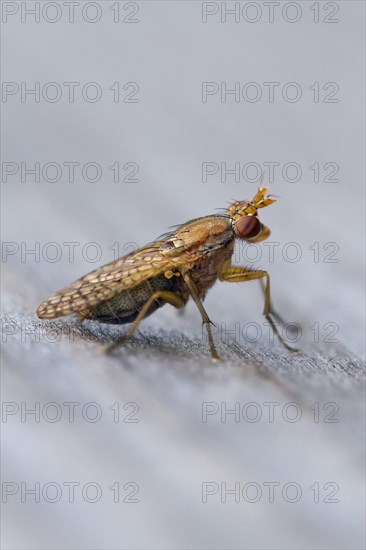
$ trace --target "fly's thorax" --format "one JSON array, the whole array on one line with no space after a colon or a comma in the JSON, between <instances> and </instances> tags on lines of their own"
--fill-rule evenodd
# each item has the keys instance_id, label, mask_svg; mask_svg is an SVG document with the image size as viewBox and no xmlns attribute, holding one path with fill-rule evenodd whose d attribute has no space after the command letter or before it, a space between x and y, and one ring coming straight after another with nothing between
<instances>
[{"instance_id":1,"label":"fly's thorax","mask_svg":"<svg viewBox=\"0 0 366 550\"><path fill-rule=\"evenodd\" d=\"M198 289L199 295L202 299L204 297L208 289L212 287L219 278L224 266L231 258L234 251L234 237L231 240L217 248L207 248L203 254L196 261L193 267L190 269L189 274Z\"/></svg>"},{"instance_id":2,"label":"fly's thorax","mask_svg":"<svg viewBox=\"0 0 366 550\"><path fill-rule=\"evenodd\" d=\"M235 237L229 216L208 216L193 220L182 225L161 245L160 252L164 255L176 255L179 250L199 249L203 251L206 249L215 249L223 245Z\"/></svg>"}]
</instances>

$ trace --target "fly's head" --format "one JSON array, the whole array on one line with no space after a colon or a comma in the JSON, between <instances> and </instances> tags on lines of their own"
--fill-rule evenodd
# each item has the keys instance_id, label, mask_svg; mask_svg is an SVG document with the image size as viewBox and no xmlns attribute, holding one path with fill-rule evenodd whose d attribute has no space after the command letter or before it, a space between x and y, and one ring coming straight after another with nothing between
<instances>
[{"instance_id":1,"label":"fly's head","mask_svg":"<svg viewBox=\"0 0 366 550\"><path fill-rule=\"evenodd\" d=\"M247 241L251 243L258 243L268 238L270 234L270 230L260 222L257 216L258 209L268 206L276 202L277 201L267 196L268 188L261 188L251 201L240 201L236 202L230 206L227 212L232 221L232 225L235 235L239 238Z\"/></svg>"}]
</instances>

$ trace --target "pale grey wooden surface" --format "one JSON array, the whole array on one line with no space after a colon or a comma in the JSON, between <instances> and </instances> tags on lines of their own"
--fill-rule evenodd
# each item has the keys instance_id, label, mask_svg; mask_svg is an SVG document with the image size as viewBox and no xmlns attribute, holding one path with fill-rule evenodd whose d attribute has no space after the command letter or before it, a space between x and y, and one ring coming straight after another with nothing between
<instances>
[{"instance_id":1,"label":"pale grey wooden surface","mask_svg":"<svg viewBox=\"0 0 366 550\"><path fill-rule=\"evenodd\" d=\"M3 548L224 548L293 549L364 548L364 451L365 445L363 235L363 84L361 80L364 24L362 2L340 3L339 25L313 24L307 3L300 23L221 24L219 19L202 25L200 3L140 2L139 25L112 25L106 17L98 24L22 24L16 18L4 26L5 81L98 81L105 91L114 81L138 81L141 91L139 104L114 104L106 91L106 101L47 104L9 100L3 107L7 139L3 143L3 160L18 162L99 162L105 177L95 185L85 181L21 182L18 176L1 185L7 208L3 212L2 241L20 247L13 255L3 256L2 301L2 398L6 408L56 403L63 413L58 423L10 413L2 425L2 479L20 487L2 506ZM123 330L64 318L50 325L37 319L34 311L43 298L113 257L113 243L143 245L173 225L212 212L233 197L251 198L258 184L221 182L219 177L202 184L201 166L203 162L298 162L304 170L300 182L290 184L278 175L270 190L280 197L277 204L263 211L261 218L272 229L271 242L279 243L272 263L264 246L257 264L271 273L274 303L285 318L302 326L301 354L293 356L269 339L262 317L262 297L257 283L231 285L218 283L204 302L218 328L215 338L223 363L212 364L202 335L199 315L191 303L183 316L167 306L145 321L137 335L111 358L101 354L100 343L112 340ZM238 103L200 102L202 81L300 82L305 98L296 104L281 102ZM34 484L97 483L103 490L99 503L87 503L77 488L74 503L70 503L65 489L59 502L21 500L21 483ZM223 504L218 493L202 503L202 483L259 484L263 492L258 503L236 502L231 494ZM204 402L230 408L252 404L263 415L257 422L213 415L202 421ZM338 104L314 104L305 91L313 81L339 83ZM114 183L107 166L133 160L140 165L138 184ZM309 165L332 161L340 164L339 184L314 183ZM139 484L138 503L114 503L110 486L116 482ZM113 422L113 404L137 403L136 423ZM94 401L103 413L99 422L87 422L80 414L81 407ZM296 483L303 493L297 503L288 503L280 494L285 483ZM87 261L80 250L91 241L101 246L102 256L96 264ZM281 252L290 241L298 244L303 255L297 263L285 260ZM50 242L57 243L63 254L58 262L46 262L41 253ZM263 336L254 344L241 336L248 323L257 323ZM336 263L326 263L327 242L337 244ZM30 249L39 243L41 257L21 256L22 245ZM339 486L336 503L323 502L332 489L326 482ZM76 402L75 422L68 421L65 403ZM280 484L272 504L265 489L270 482ZM301 411L298 423L284 420L282 412ZM66 242L78 242L73 263L67 256ZM234 332L237 322L241 333L222 342L225 330ZM275 405L274 422L268 420L268 402ZM336 328L335 343L329 341L329 323ZM314 502L314 483L320 485L320 502ZM319 342L314 342L314 323L320 323ZM314 246L318 241L321 260L314 262ZM238 249L237 263L245 263L245 251ZM317 402L320 409L319 422L313 417ZM335 409L335 422L323 421Z\"/></svg>"}]
</instances>

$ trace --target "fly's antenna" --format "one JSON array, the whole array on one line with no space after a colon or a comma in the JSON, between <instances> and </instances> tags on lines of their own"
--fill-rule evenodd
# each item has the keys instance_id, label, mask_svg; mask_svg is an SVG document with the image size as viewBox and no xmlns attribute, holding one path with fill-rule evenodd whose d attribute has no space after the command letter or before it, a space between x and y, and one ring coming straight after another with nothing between
<instances>
[{"instance_id":1,"label":"fly's antenna","mask_svg":"<svg viewBox=\"0 0 366 550\"><path fill-rule=\"evenodd\" d=\"M276 200L271 198L267 195L269 188L264 187L260 187L257 193L250 203L250 206L256 210L257 209L265 207L272 204L276 202Z\"/></svg>"},{"instance_id":2,"label":"fly's antenna","mask_svg":"<svg viewBox=\"0 0 366 550\"><path fill-rule=\"evenodd\" d=\"M263 186L265 171L262 167L261 171L260 186L261 187Z\"/></svg>"}]
</instances>

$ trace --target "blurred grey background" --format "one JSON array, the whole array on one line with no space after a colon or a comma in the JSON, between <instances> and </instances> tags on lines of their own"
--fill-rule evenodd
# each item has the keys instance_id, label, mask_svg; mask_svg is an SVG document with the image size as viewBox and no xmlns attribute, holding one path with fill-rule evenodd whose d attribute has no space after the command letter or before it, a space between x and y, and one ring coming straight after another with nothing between
<instances>
[{"instance_id":1,"label":"blurred grey background","mask_svg":"<svg viewBox=\"0 0 366 550\"><path fill-rule=\"evenodd\" d=\"M2 248L3 548L364 548L364 131L364 2L81 2L2 2ZM269 338L262 316L263 301L258 283L216 285L204 303L216 326L215 338L223 363L212 364L199 315L192 303L181 316L168 305L145 321L136 337L113 357L104 357L96 340L109 341L125 329L87 324L81 329L71 317L50 324L38 321L34 310L43 299L80 276L153 239L173 225L211 213L233 199L253 198L262 173L278 203L261 212L261 220L271 228L270 246L238 247L234 261L270 271L273 301L287 321L301 324L300 354L294 357ZM92 402L102 417L90 422L83 406ZM66 488L75 481L75 500L71 502ZM74 422L67 416L71 401L76 404ZM224 487L242 492L225 498ZM138 502L122 502L133 491ZM268 493L271 482L276 489L272 503ZM226 409L240 410L239 416L224 414ZM25 409L38 408L36 415L25 414ZM40 497L26 493L33 486ZM84 485L93 482L89 497ZM245 484L253 484L245 499ZM202 413L212 411L204 423Z\"/></svg>"}]
</instances>

